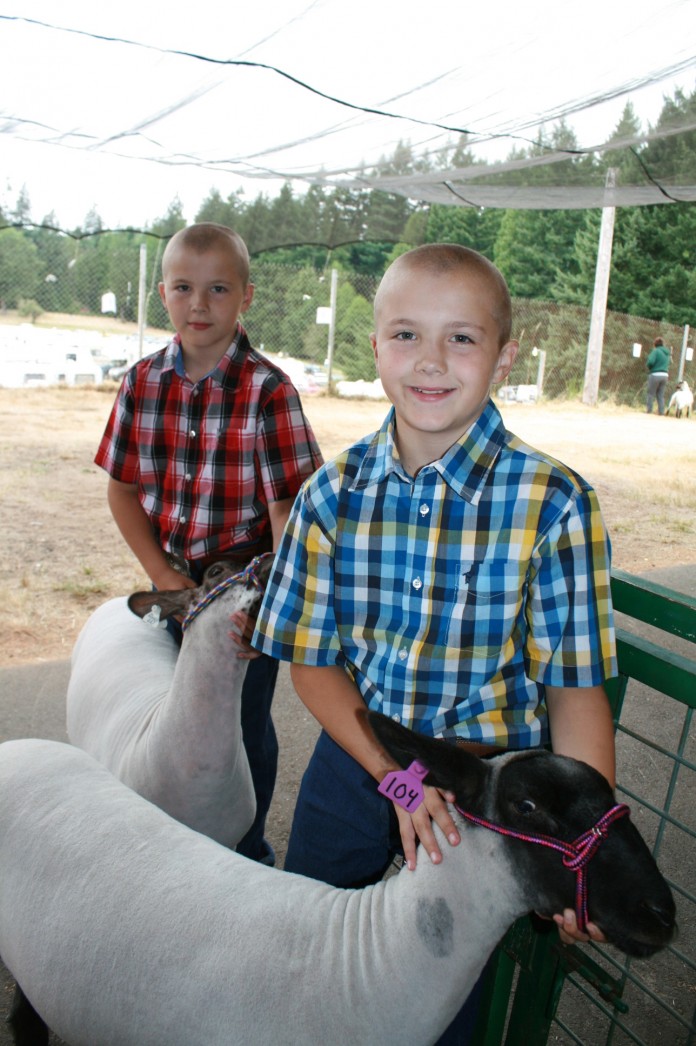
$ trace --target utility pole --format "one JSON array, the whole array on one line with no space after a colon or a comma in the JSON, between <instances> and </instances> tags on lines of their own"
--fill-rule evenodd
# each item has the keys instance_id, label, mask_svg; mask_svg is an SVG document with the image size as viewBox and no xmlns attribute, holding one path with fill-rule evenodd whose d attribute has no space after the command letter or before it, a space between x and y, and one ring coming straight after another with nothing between
<instances>
[{"instance_id":1,"label":"utility pole","mask_svg":"<svg viewBox=\"0 0 696 1046\"><path fill-rule=\"evenodd\" d=\"M611 261L615 215L615 206L602 208L602 215L596 269L588 346L582 401L587 405L597 406L600 376ZM609 191L614 189L616 182L616 168L608 168L604 190Z\"/></svg>"},{"instance_id":2,"label":"utility pole","mask_svg":"<svg viewBox=\"0 0 696 1046\"><path fill-rule=\"evenodd\" d=\"M328 340L327 361L327 381L329 394L331 394L333 375L333 361L335 337L338 270L333 268L331 272L330 295L330 314Z\"/></svg>"},{"instance_id":3,"label":"utility pole","mask_svg":"<svg viewBox=\"0 0 696 1046\"><path fill-rule=\"evenodd\" d=\"M687 351L689 334L690 328L688 324L684 326L682 345L677 380L678 382L682 381L684 377L684 373Z\"/></svg>"}]
</instances>

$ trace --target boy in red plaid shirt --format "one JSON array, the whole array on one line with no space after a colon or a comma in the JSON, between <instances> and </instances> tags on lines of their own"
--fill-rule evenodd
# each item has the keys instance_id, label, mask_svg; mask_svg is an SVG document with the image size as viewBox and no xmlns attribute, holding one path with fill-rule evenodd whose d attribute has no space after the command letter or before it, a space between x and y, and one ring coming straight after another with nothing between
<instances>
[{"instance_id":1,"label":"boy in red plaid shirt","mask_svg":"<svg viewBox=\"0 0 696 1046\"><path fill-rule=\"evenodd\" d=\"M165 248L159 292L177 334L166 347L135 364L126 374L94 461L109 473L108 503L121 533L157 589L168 590L195 586L210 562L225 557L245 559L276 548L300 484L323 462L296 390L286 375L251 347L239 317L250 307L255 289L249 281L249 256L242 238L225 226L202 222L179 231ZM242 726L257 797L256 821L237 849L252 858L273 864L273 850L262 835L277 768L277 743L270 713L278 662L265 656L250 661L242 697ZM172 562L185 560L190 578L175 569Z\"/></svg>"}]
</instances>

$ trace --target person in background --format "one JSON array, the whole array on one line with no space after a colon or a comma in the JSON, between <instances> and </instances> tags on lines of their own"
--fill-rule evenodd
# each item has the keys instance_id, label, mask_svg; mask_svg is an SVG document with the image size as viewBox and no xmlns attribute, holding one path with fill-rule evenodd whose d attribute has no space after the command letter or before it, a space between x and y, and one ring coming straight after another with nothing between
<instances>
[{"instance_id":1,"label":"person in background","mask_svg":"<svg viewBox=\"0 0 696 1046\"><path fill-rule=\"evenodd\" d=\"M366 710L377 710L415 730L463 746L483 756L552 743L553 751L589 762L614 785L615 766L612 715L602 683L616 673L608 541L594 490L574 472L510 434L490 396L491 386L508 375L519 348L511 338L511 302L503 277L485 257L463 246L431 243L402 255L389 267L376 293L373 347L378 372L392 407L379 431L353 445L306 481L292 510L257 621L251 646L291 664L293 686L323 728L301 785L284 868L343 887L361 886L380 879L399 850L414 870L418 839L434 864L444 859L431 824L436 821L450 846L461 840L444 795L428 787L424 804L412 815L377 794L378 783L397 766L370 733ZM467 1042L477 1003L472 999L440 1041ZM572 911L556 915L564 940L583 939ZM601 940L600 930L590 924L589 935Z\"/></svg>"},{"instance_id":2,"label":"person in background","mask_svg":"<svg viewBox=\"0 0 696 1046\"><path fill-rule=\"evenodd\" d=\"M668 373L671 360L671 350L666 347L661 337L657 337L654 342L654 346L647 358L646 365L648 371L646 409L648 414L652 413L654 399L657 399L658 411L660 415L665 415L665 391L668 379Z\"/></svg>"},{"instance_id":3,"label":"person in background","mask_svg":"<svg viewBox=\"0 0 696 1046\"><path fill-rule=\"evenodd\" d=\"M198 585L207 566L221 558L239 559L241 565L257 555L276 548L295 497L303 482L323 461L294 385L280 369L252 348L239 317L252 305L254 287L249 278L249 256L243 240L232 229L213 223L197 223L173 235L163 254L160 294L176 333L166 347L135 364L125 376L94 461L108 472L108 502L117 526L157 590L178 589ZM276 779L278 746L270 712L278 666L270 656L250 660L242 697L242 729L256 794L256 821L237 848L241 854L272 865L274 852L263 833Z\"/></svg>"}]
</instances>

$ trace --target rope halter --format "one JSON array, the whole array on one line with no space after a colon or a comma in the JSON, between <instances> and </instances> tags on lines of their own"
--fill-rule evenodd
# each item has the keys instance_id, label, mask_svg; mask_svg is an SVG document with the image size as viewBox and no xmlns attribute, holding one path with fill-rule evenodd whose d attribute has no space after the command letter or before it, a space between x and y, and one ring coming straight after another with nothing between
<instances>
[{"instance_id":1,"label":"rope halter","mask_svg":"<svg viewBox=\"0 0 696 1046\"><path fill-rule=\"evenodd\" d=\"M467 821L505 836L555 849L563 854L563 866L576 873L575 911L578 927L581 932L586 932L588 917L587 884L586 867L608 834L608 829L612 823L630 813L629 807L624 804L617 804L609 809L597 822L594 826L570 843L541 834L536 835L520 832L493 823L469 813L456 806L457 810Z\"/></svg>"},{"instance_id":2,"label":"rope halter","mask_svg":"<svg viewBox=\"0 0 696 1046\"><path fill-rule=\"evenodd\" d=\"M271 551L255 557L239 572L224 579L208 592L187 614L182 623L182 632L186 630L195 618L211 603L230 587L240 584L251 584L262 594L265 587L259 579L257 571L260 564L265 560L274 555Z\"/></svg>"}]
</instances>

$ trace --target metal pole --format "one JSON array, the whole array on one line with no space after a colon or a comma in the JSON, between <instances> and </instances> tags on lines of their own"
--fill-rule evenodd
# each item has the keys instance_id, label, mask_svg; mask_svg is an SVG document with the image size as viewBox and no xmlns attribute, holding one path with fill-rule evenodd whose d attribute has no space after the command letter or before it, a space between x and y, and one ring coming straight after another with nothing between
<instances>
[{"instance_id":1,"label":"metal pole","mask_svg":"<svg viewBox=\"0 0 696 1046\"><path fill-rule=\"evenodd\" d=\"M146 318L146 306L147 302L146 293L146 274L147 252L146 244L140 244L139 261L138 313L138 333L139 357L141 360L143 355L144 333Z\"/></svg>"},{"instance_id":2,"label":"metal pole","mask_svg":"<svg viewBox=\"0 0 696 1046\"><path fill-rule=\"evenodd\" d=\"M610 271L615 214L615 207L611 206L602 208L602 216L595 279L582 402L592 406L597 406L598 398ZM604 189L611 190L616 186L616 168L608 168Z\"/></svg>"},{"instance_id":3,"label":"metal pole","mask_svg":"<svg viewBox=\"0 0 696 1046\"><path fill-rule=\"evenodd\" d=\"M332 372L335 334L336 320L336 304L337 292L338 272L334 267L331 272L330 299L330 317L328 337L327 362L327 388L328 394L331 394L332 384Z\"/></svg>"},{"instance_id":4,"label":"metal pole","mask_svg":"<svg viewBox=\"0 0 696 1046\"><path fill-rule=\"evenodd\" d=\"M545 372L546 356L546 350L539 350L539 355L537 373L537 396L539 400L543 397L543 388Z\"/></svg>"},{"instance_id":5,"label":"metal pole","mask_svg":"<svg viewBox=\"0 0 696 1046\"><path fill-rule=\"evenodd\" d=\"M677 381L682 381L684 376L685 363L686 359L686 353L690 328L687 323L684 327L683 339L682 344L679 369Z\"/></svg>"}]
</instances>

